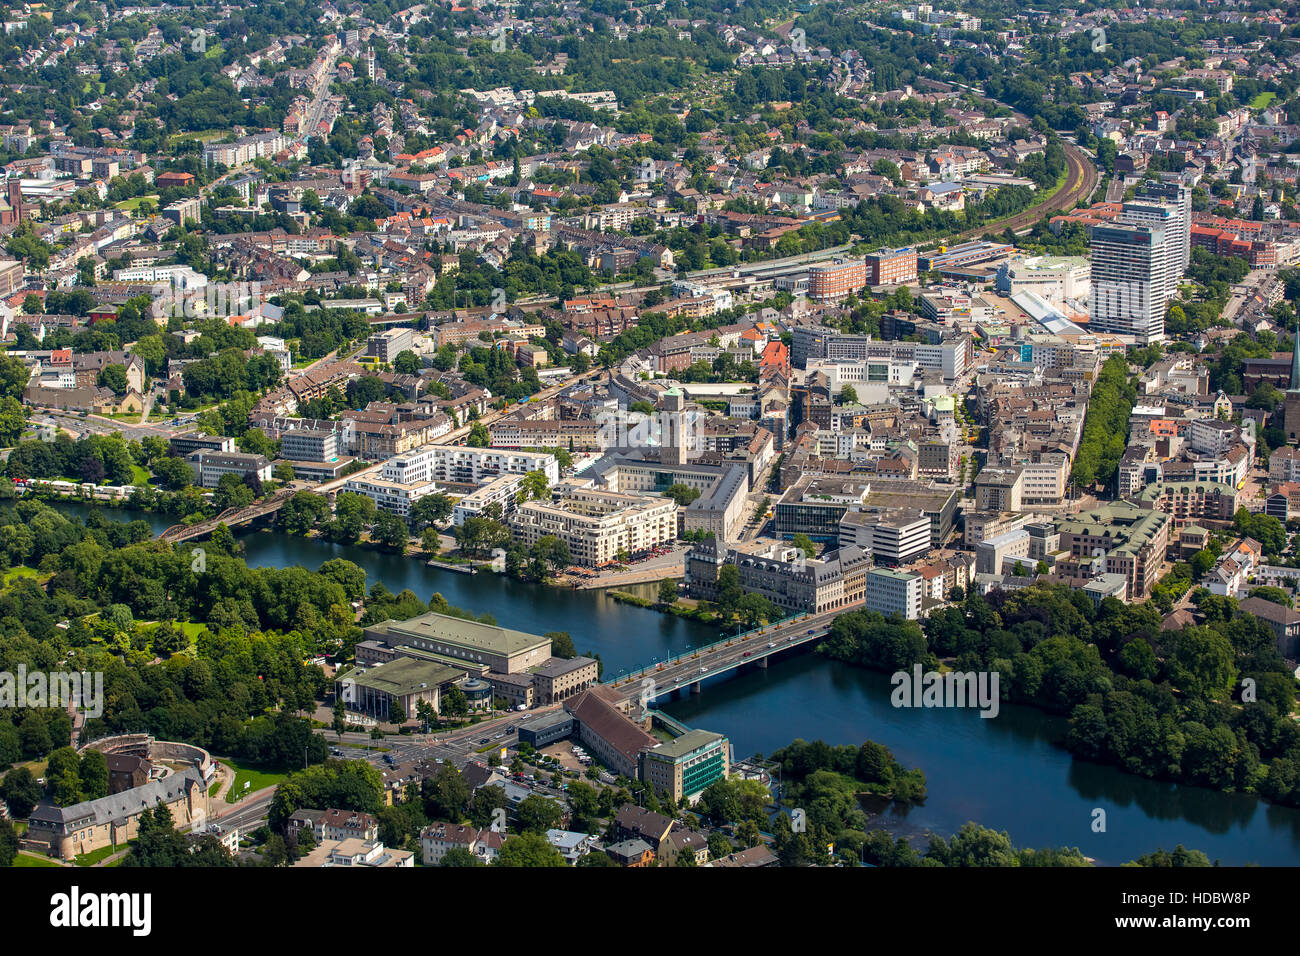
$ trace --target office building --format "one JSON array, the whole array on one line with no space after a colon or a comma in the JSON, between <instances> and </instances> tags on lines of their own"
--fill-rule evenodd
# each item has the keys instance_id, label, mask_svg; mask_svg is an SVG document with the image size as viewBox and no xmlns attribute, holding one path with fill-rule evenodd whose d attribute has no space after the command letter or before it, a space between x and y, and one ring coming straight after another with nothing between
<instances>
[{"instance_id":1,"label":"office building","mask_svg":"<svg viewBox=\"0 0 1300 956\"><path fill-rule=\"evenodd\" d=\"M829 264L813 266L808 271L808 297L814 301L825 302L837 302L862 289L867 283L867 265L861 260L837 260Z\"/></svg>"},{"instance_id":2,"label":"office building","mask_svg":"<svg viewBox=\"0 0 1300 956\"><path fill-rule=\"evenodd\" d=\"M1189 188L1175 184L1147 183L1133 202L1124 203L1120 214L1113 223L1094 225L1091 229L1092 263L1090 277L1089 311L1091 331L1133 335L1143 342L1158 341L1164 336L1164 317L1168 302L1177 295L1177 284L1190 262L1191 197Z\"/></svg>"},{"instance_id":3,"label":"office building","mask_svg":"<svg viewBox=\"0 0 1300 956\"><path fill-rule=\"evenodd\" d=\"M730 768L730 741L723 735L703 730L692 730L641 755L641 779L652 786L657 793L669 795L674 801L692 798L717 780L726 779Z\"/></svg>"},{"instance_id":4,"label":"office building","mask_svg":"<svg viewBox=\"0 0 1300 956\"><path fill-rule=\"evenodd\" d=\"M865 257L867 284L871 286L892 285L900 285L916 281L918 275L916 250L911 247L894 250L883 248Z\"/></svg>"},{"instance_id":5,"label":"office building","mask_svg":"<svg viewBox=\"0 0 1300 956\"><path fill-rule=\"evenodd\" d=\"M839 524L839 543L841 547L855 545L869 554L876 564L895 566L906 564L921 557L931 549L931 521L929 516L918 510L865 510L845 512Z\"/></svg>"},{"instance_id":6,"label":"office building","mask_svg":"<svg viewBox=\"0 0 1300 956\"><path fill-rule=\"evenodd\" d=\"M404 351L413 350L414 339L412 329L401 327L388 329L370 336L367 342L367 355L374 357L385 363L392 363L399 354Z\"/></svg>"},{"instance_id":7,"label":"office building","mask_svg":"<svg viewBox=\"0 0 1300 956\"><path fill-rule=\"evenodd\" d=\"M863 602L866 609L878 612L887 617L897 614L910 621L920 618L924 580L922 575L885 568L876 568L867 573Z\"/></svg>"}]
</instances>

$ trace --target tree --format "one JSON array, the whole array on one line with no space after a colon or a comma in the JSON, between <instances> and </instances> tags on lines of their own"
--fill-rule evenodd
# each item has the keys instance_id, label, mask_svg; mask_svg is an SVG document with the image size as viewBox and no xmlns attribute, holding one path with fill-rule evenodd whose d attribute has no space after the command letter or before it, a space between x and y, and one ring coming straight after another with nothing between
<instances>
[{"instance_id":1,"label":"tree","mask_svg":"<svg viewBox=\"0 0 1300 956\"><path fill-rule=\"evenodd\" d=\"M701 496L701 490L681 483L674 483L663 492L664 496L671 498L676 501L679 507L685 508Z\"/></svg>"},{"instance_id":2,"label":"tree","mask_svg":"<svg viewBox=\"0 0 1300 956\"><path fill-rule=\"evenodd\" d=\"M462 690L457 685L452 685L442 696L442 712L448 716L455 717L465 717L468 713L468 700Z\"/></svg>"},{"instance_id":3,"label":"tree","mask_svg":"<svg viewBox=\"0 0 1300 956\"><path fill-rule=\"evenodd\" d=\"M333 539L344 544L354 544L359 540L364 529L375 520L376 508L374 500L365 495L349 492L340 492L335 498L335 517L328 525L327 531Z\"/></svg>"},{"instance_id":4,"label":"tree","mask_svg":"<svg viewBox=\"0 0 1300 956\"><path fill-rule=\"evenodd\" d=\"M659 585L659 601L663 604L672 604L676 602L678 598L678 589L677 582L671 578L664 578Z\"/></svg>"},{"instance_id":5,"label":"tree","mask_svg":"<svg viewBox=\"0 0 1300 956\"><path fill-rule=\"evenodd\" d=\"M1194 626L1166 633L1164 640L1166 669L1170 682L1185 693L1198 697L1222 699L1229 695L1236 681L1237 671L1234 661L1235 653L1229 640L1217 631L1205 626Z\"/></svg>"},{"instance_id":6,"label":"tree","mask_svg":"<svg viewBox=\"0 0 1300 956\"><path fill-rule=\"evenodd\" d=\"M432 820L443 820L457 823L462 819L470 799L470 789L460 772L451 763L444 763L433 777L426 779L422 787L422 795L426 815Z\"/></svg>"},{"instance_id":7,"label":"tree","mask_svg":"<svg viewBox=\"0 0 1300 956\"><path fill-rule=\"evenodd\" d=\"M1212 865L1207 855L1202 851L1185 849L1183 845L1179 844L1172 853L1161 849L1121 865L1127 867L1155 867L1159 868L1178 867L1208 867Z\"/></svg>"},{"instance_id":8,"label":"tree","mask_svg":"<svg viewBox=\"0 0 1300 956\"><path fill-rule=\"evenodd\" d=\"M808 535L803 533L796 533L792 539L792 545L802 551L805 557L814 558L816 554L816 546Z\"/></svg>"},{"instance_id":9,"label":"tree","mask_svg":"<svg viewBox=\"0 0 1300 956\"><path fill-rule=\"evenodd\" d=\"M418 374L421 368L422 363L418 355L414 352L410 350L404 350L395 357L393 364L394 371L400 374L407 374L411 375Z\"/></svg>"},{"instance_id":10,"label":"tree","mask_svg":"<svg viewBox=\"0 0 1300 956\"><path fill-rule=\"evenodd\" d=\"M382 511L377 514L372 531L374 538L386 548L400 554L404 553L409 539L410 533L407 523L403 519L389 511Z\"/></svg>"},{"instance_id":11,"label":"tree","mask_svg":"<svg viewBox=\"0 0 1300 956\"><path fill-rule=\"evenodd\" d=\"M1287 608L1293 608L1293 603L1290 594L1284 589L1273 586L1260 586L1252 589L1249 593L1248 597L1255 597L1275 603Z\"/></svg>"},{"instance_id":12,"label":"tree","mask_svg":"<svg viewBox=\"0 0 1300 956\"><path fill-rule=\"evenodd\" d=\"M841 387L839 395L840 404L845 405L856 405L858 402L858 396L855 388L852 385L846 384Z\"/></svg>"},{"instance_id":13,"label":"tree","mask_svg":"<svg viewBox=\"0 0 1300 956\"><path fill-rule=\"evenodd\" d=\"M487 447L490 443L490 434L486 426L480 422L474 422L471 426L470 431L466 439L466 444L471 447Z\"/></svg>"},{"instance_id":14,"label":"tree","mask_svg":"<svg viewBox=\"0 0 1300 956\"><path fill-rule=\"evenodd\" d=\"M80 761L72 747L61 747L50 754L47 764L46 773L47 784L50 789L52 798L57 805L66 807L81 802L83 798L80 776Z\"/></svg>"},{"instance_id":15,"label":"tree","mask_svg":"<svg viewBox=\"0 0 1300 956\"><path fill-rule=\"evenodd\" d=\"M480 828L487 827L493 822L495 811L499 809L510 809L510 800L504 788L498 785L487 785L479 788L474 793L468 805L468 817L472 825Z\"/></svg>"},{"instance_id":16,"label":"tree","mask_svg":"<svg viewBox=\"0 0 1300 956\"><path fill-rule=\"evenodd\" d=\"M214 493L214 502L218 508L223 511L230 508L245 508L253 502L255 496L253 491L239 476L231 473L221 475Z\"/></svg>"},{"instance_id":17,"label":"tree","mask_svg":"<svg viewBox=\"0 0 1300 956\"><path fill-rule=\"evenodd\" d=\"M43 797L43 789L28 767L20 767L8 772L0 786L0 796L6 803L12 816L21 819L28 817L35 806Z\"/></svg>"},{"instance_id":18,"label":"tree","mask_svg":"<svg viewBox=\"0 0 1300 956\"><path fill-rule=\"evenodd\" d=\"M347 726L345 705L341 697L337 697L333 709L332 728L341 742L341 737Z\"/></svg>"},{"instance_id":19,"label":"tree","mask_svg":"<svg viewBox=\"0 0 1300 956\"><path fill-rule=\"evenodd\" d=\"M563 816L563 810L557 802L546 797L534 794L525 798L516 808L516 816L520 827L527 832L543 834L549 829L557 828Z\"/></svg>"},{"instance_id":20,"label":"tree","mask_svg":"<svg viewBox=\"0 0 1300 956\"><path fill-rule=\"evenodd\" d=\"M571 659L578 656L569 632L565 631L551 631L542 636L551 640L551 656L562 659Z\"/></svg>"},{"instance_id":21,"label":"tree","mask_svg":"<svg viewBox=\"0 0 1300 956\"><path fill-rule=\"evenodd\" d=\"M482 865L472 852L462 847L452 847L445 852L439 864L442 867L476 867Z\"/></svg>"},{"instance_id":22,"label":"tree","mask_svg":"<svg viewBox=\"0 0 1300 956\"><path fill-rule=\"evenodd\" d=\"M11 821L6 818L0 820L0 867L8 867L12 866L17 855L19 843L18 836Z\"/></svg>"},{"instance_id":23,"label":"tree","mask_svg":"<svg viewBox=\"0 0 1300 956\"><path fill-rule=\"evenodd\" d=\"M80 787L84 799L91 800L107 796L109 791L110 776L106 758L103 753L97 750L87 750L82 757L79 769Z\"/></svg>"},{"instance_id":24,"label":"tree","mask_svg":"<svg viewBox=\"0 0 1300 956\"><path fill-rule=\"evenodd\" d=\"M520 487L520 500L541 499L546 495L549 486L547 477L544 471L534 469L523 476Z\"/></svg>"},{"instance_id":25,"label":"tree","mask_svg":"<svg viewBox=\"0 0 1300 956\"><path fill-rule=\"evenodd\" d=\"M548 842L543 835L533 832L525 832L511 837L504 842L496 860L493 865L505 867L564 867L568 864L562 854ZM524 802L534 798L529 796Z\"/></svg>"}]
</instances>

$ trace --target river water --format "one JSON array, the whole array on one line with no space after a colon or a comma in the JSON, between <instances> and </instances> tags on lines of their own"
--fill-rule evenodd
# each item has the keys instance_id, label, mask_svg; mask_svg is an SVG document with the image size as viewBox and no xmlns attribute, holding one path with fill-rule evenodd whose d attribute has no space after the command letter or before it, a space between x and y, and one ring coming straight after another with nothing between
<instances>
[{"instance_id":1,"label":"river water","mask_svg":"<svg viewBox=\"0 0 1300 956\"><path fill-rule=\"evenodd\" d=\"M1057 744L1066 722L1031 708L1003 705L996 719L981 718L976 710L893 708L888 675L840 665L810 652L794 652L762 670L705 682L702 694L661 701L664 710L688 724L728 734L736 755L768 754L796 737L856 745L869 738L889 747L905 765L921 767L929 778L926 804L886 819L895 833L954 832L968 820L1009 833L1016 846L1076 846L1102 864L1118 864L1155 849L1184 844L1226 864L1300 865L1300 810L1273 807L1258 798L1148 780L1112 768L1076 760ZM438 591L454 606L493 614L501 625L529 632L568 630L579 653L599 653L607 678L716 639L717 632L698 623L619 603L597 591L570 591L527 584L488 573L469 575L425 567L420 560L263 531L241 535L249 566L316 568L335 556L353 561L395 593L409 587L425 602ZM115 520L145 519L158 531L172 524L166 517L105 508ZM84 516L92 505L64 504L63 510ZM1094 831L1099 811L1104 811L1104 832Z\"/></svg>"}]
</instances>

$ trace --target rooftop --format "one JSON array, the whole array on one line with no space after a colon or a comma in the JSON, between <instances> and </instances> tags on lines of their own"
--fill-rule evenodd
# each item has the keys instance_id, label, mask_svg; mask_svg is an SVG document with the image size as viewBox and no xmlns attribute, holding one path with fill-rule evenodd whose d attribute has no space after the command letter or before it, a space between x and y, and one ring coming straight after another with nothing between
<instances>
[{"instance_id":1,"label":"rooftop","mask_svg":"<svg viewBox=\"0 0 1300 956\"><path fill-rule=\"evenodd\" d=\"M437 687L465 676L465 671L439 663L411 658L399 658L363 672L355 672L347 676L359 686L396 697L407 695L421 689Z\"/></svg>"},{"instance_id":2,"label":"rooftop","mask_svg":"<svg viewBox=\"0 0 1300 956\"><path fill-rule=\"evenodd\" d=\"M406 643L411 640L442 641L498 655L512 656L543 644L549 644L549 640L541 636L437 613L432 612L404 621L387 621L366 630L368 638L378 636L391 642Z\"/></svg>"},{"instance_id":3,"label":"rooftop","mask_svg":"<svg viewBox=\"0 0 1300 956\"><path fill-rule=\"evenodd\" d=\"M694 729L656 748L653 752L653 756L671 759L678 759L686 756L702 748L713 746L720 742L725 743L726 739L723 735L704 730Z\"/></svg>"}]
</instances>

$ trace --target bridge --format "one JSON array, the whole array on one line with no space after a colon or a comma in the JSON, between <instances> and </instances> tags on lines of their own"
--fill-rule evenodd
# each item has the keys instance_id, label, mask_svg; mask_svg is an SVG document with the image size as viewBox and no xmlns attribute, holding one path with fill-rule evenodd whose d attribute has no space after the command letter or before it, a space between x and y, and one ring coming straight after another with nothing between
<instances>
[{"instance_id":1,"label":"bridge","mask_svg":"<svg viewBox=\"0 0 1300 956\"><path fill-rule=\"evenodd\" d=\"M860 608L861 601L841 608L815 615L805 613L741 633L630 672L622 672L607 683L625 700L644 699L647 705L659 698L685 689L698 694L704 679L733 674L741 668L751 665L765 669L772 655L818 642L824 638L837 615Z\"/></svg>"},{"instance_id":2,"label":"bridge","mask_svg":"<svg viewBox=\"0 0 1300 956\"><path fill-rule=\"evenodd\" d=\"M190 525L180 524L168 528L159 536L160 540L170 543L175 543L207 536L214 532L219 525L223 523L230 527L246 524L278 511L295 492L293 489L283 489L267 497L244 508L228 508L215 517Z\"/></svg>"}]
</instances>

